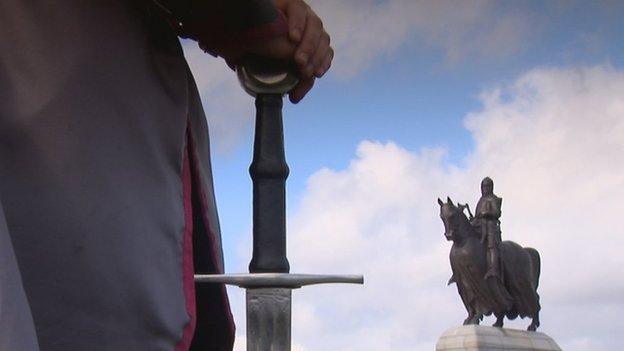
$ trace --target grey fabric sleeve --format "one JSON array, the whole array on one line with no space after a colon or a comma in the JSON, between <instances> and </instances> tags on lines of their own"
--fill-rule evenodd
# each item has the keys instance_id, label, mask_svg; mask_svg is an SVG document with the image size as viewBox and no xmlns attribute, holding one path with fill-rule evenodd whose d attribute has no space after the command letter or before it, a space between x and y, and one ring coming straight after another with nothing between
<instances>
[{"instance_id":1,"label":"grey fabric sleeve","mask_svg":"<svg viewBox=\"0 0 624 351\"><path fill-rule=\"evenodd\" d=\"M0 350L23 351L38 351L39 349L30 308L25 295L19 270L15 257L11 240L8 231L1 203L0 204Z\"/></svg>"}]
</instances>

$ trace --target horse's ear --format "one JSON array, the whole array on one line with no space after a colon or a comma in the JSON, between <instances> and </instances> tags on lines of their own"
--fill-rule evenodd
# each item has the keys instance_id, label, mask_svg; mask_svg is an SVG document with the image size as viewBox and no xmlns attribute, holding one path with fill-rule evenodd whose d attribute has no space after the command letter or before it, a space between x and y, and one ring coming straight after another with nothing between
<instances>
[{"instance_id":1,"label":"horse's ear","mask_svg":"<svg viewBox=\"0 0 624 351\"><path fill-rule=\"evenodd\" d=\"M438 197L437 201L440 206L444 205L443 204L443 201L439 198Z\"/></svg>"},{"instance_id":2,"label":"horse's ear","mask_svg":"<svg viewBox=\"0 0 624 351\"><path fill-rule=\"evenodd\" d=\"M452 205L454 206L454 205L451 199L449 199L451 198L447 196L447 202Z\"/></svg>"}]
</instances>

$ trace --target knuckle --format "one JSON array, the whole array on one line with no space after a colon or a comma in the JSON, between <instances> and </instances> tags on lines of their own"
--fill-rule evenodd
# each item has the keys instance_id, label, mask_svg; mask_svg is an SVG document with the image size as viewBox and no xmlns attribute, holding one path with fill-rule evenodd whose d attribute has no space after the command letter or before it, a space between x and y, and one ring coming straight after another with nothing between
<instances>
[{"instance_id":1,"label":"knuckle","mask_svg":"<svg viewBox=\"0 0 624 351\"><path fill-rule=\"evenodd\" d=\"M308 22L309 21L312 24L318 25L321 21L320 19L312 9L308 6L307 7L305 10L305 14Z\"/></svg>"},{"instance_id":2,"label":"knuckle","mask_svg":"<svg viewBox=\"0 0 624 351\"><path fill-rule=\"evenodd\" d=\"M322 35L322 41L328 45L331 43L331 38L328 33L324 31Z\"/></svg>"},{"instance_id":3,"label":"knuckle","mask_svg":"<svg viewBox=\"0 0 624 351\"><path fill-rule=\"evenodd\" d=\"M311 17L314 22L318 28L322 29L323 27L323 23L321 19L314 12L310 10L311 12Z\"/></svg>"}]
</instances>

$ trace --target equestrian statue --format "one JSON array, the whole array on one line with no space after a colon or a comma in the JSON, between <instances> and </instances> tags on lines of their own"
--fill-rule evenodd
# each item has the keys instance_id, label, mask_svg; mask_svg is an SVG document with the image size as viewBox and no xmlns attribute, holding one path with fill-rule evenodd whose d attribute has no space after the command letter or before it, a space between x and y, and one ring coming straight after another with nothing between
<instances>
[{"instance_id":1,"label":"equestrian statue","mask_svg":"<svg viewBox=\"0 0 624 351\"><path fill-rule=\"evenodd\" d=\"M448 284L455 283L468 314L463 324L479 324L483 317L493 314L497 317L494 327L502 327L504 317L510 319L530 317L532 321L527 330L534 331L538 328L540 305L537 291L540 272L540 257L538 251L532 248L525 248L511 241L501 241L500 223L502 199L493 193L493 180L486 176L481 183L482 195L478 202L473 216L468 205L454 204L450 198L445 202L437 198L440 209L440 216L444 224L446 240L453 241L450 254L452 274ZM467 210L469 217L463 211Z\"/></svg>"}]
</instances>

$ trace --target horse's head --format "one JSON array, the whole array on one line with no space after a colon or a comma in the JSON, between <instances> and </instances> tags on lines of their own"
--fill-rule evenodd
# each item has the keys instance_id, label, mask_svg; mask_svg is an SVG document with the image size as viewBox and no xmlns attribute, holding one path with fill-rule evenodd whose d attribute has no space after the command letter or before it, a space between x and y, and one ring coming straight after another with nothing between
<instances>
[{"instance_id":1,"label":"horse's head","mask_svg":"<svg viewBox=\"0 0 624 351\"><path fill-rule=\"evenodd\" d=\"M437 200L440 207L440 218L442 219L445 229L444 234L447 240L454 241L462 236L461 224L467 220L463 212L465 205L455 205L449 197L447 197L447 202L444 202L438 198Z\"/></svg>"}]
</instances>

